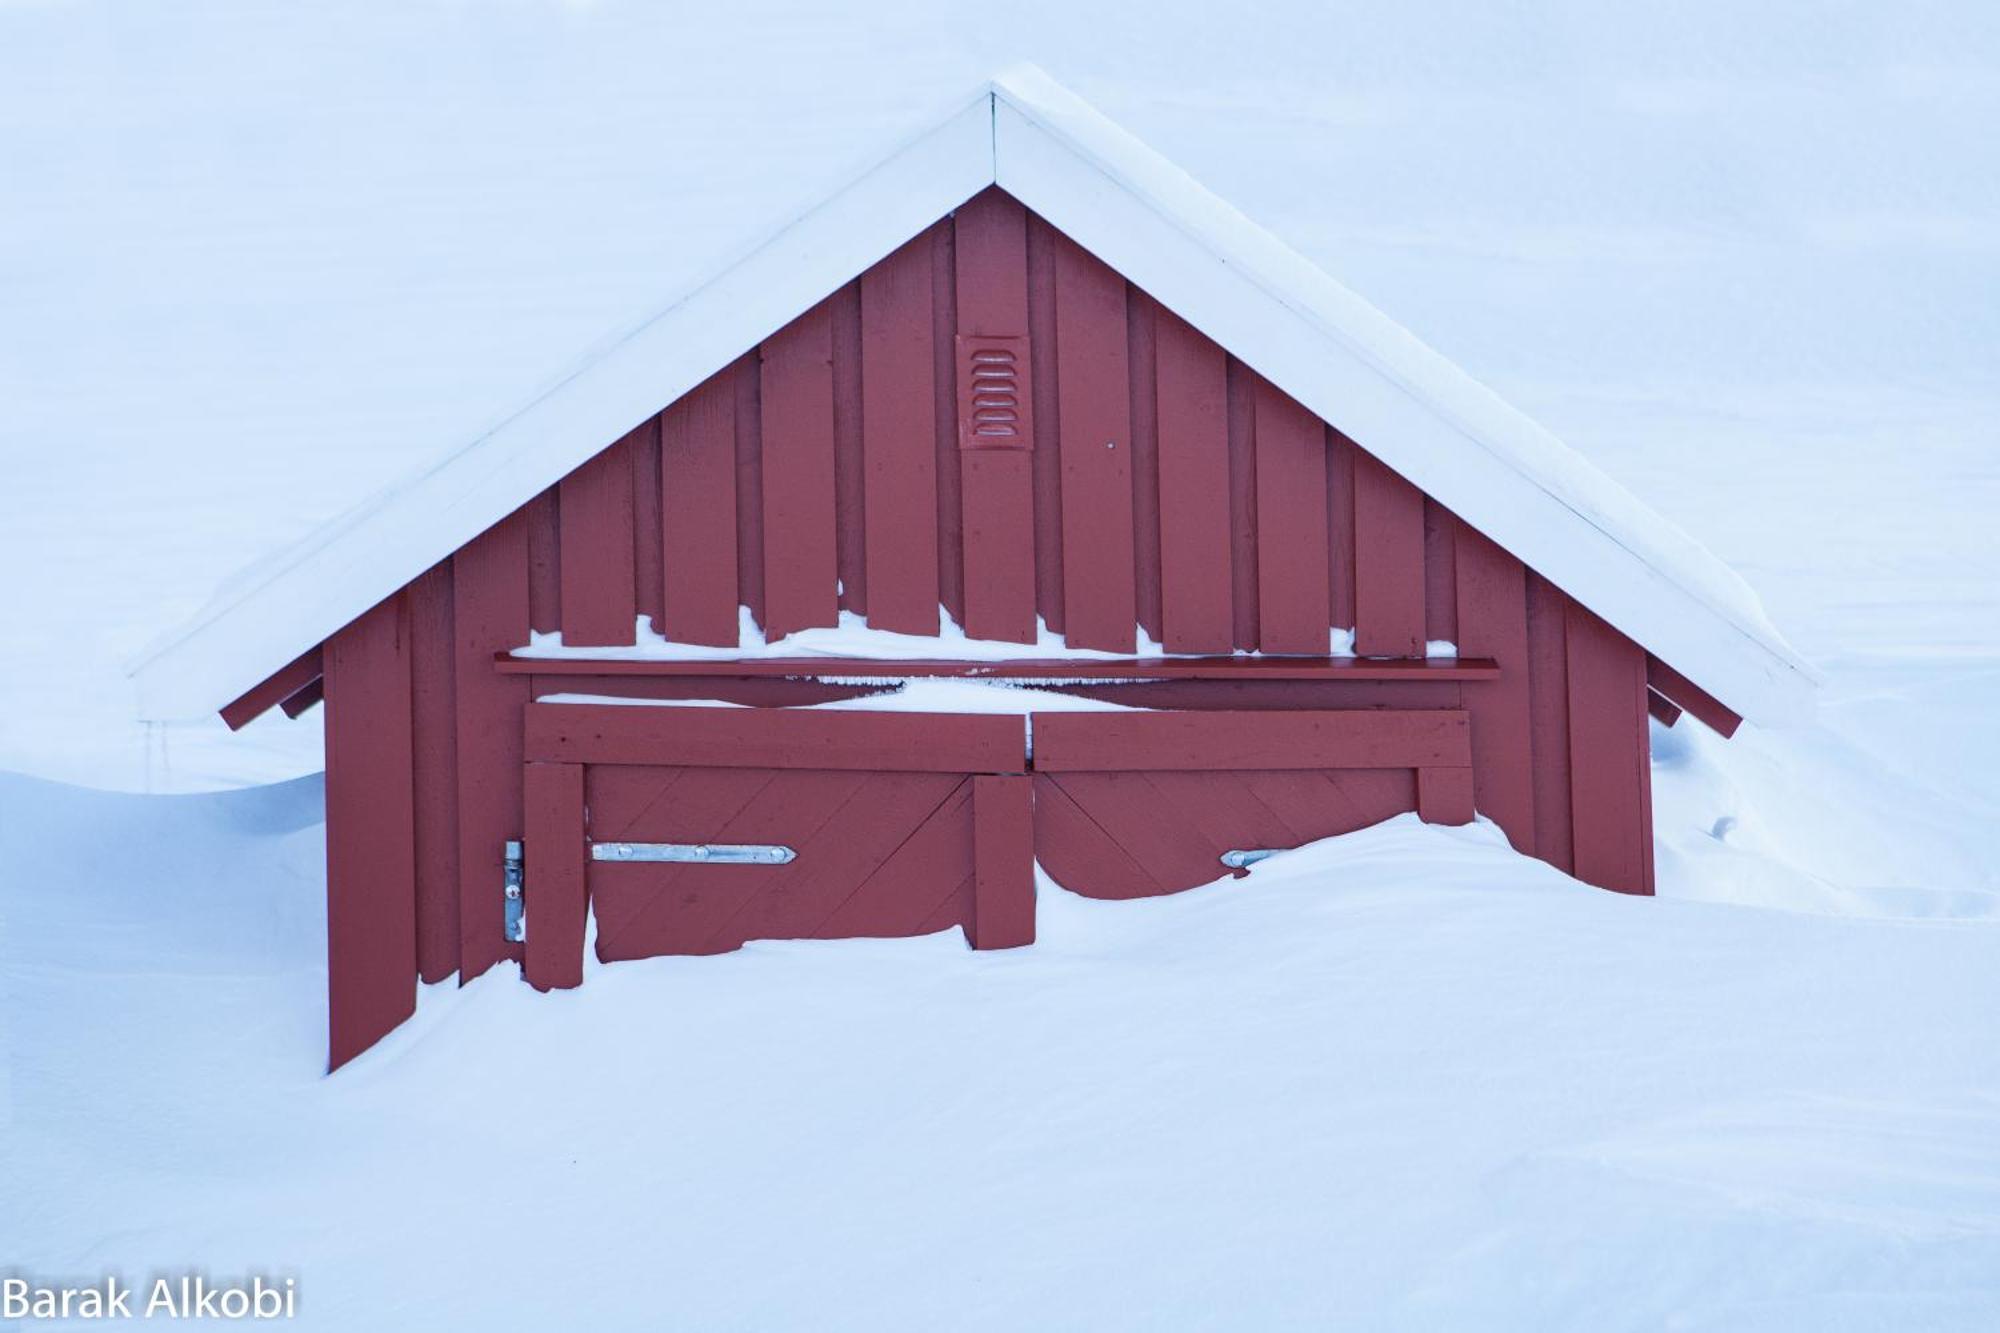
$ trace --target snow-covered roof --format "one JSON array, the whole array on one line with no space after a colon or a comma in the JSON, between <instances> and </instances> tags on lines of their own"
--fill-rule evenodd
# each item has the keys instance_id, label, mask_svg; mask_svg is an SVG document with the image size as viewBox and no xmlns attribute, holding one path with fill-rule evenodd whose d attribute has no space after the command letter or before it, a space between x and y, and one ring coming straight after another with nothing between
<instances>
[{"instance_id":1,"label":"snow-covered roof","mask_svg":"<svg viewBox=\"0 0 2000 1333\"><path fill-rule=\"evenodd\" d=\"M1751 720L1783 724L1806 715L1816 676L1769 623L1752 589L1716 557L1534 422L1040 71L1023 67L998 77L813 207L794 215L638 326L609 341L434 466L344 514L280 556L233 578L194 619L156 643L132 665L145 715L167 718L216 709L464 543L977 192L995 183L1644 647Z\"/></svg>"}]
</instances>

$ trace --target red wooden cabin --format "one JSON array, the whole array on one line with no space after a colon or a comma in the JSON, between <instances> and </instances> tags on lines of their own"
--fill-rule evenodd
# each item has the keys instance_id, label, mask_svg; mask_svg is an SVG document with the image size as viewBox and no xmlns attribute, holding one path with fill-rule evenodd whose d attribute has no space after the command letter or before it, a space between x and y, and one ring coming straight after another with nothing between
<instances>
[{"instance_id":1,"label":"red wooden cabin","mask_svg":"<svg viewBox=\"0 0 2000 1333\"><path fill-rule=\"evenodd\" d=\"M1690 713L1727 736L1744 716L1783 720L1803 707L1811 680L1728 571L1551 438L1060 89L1031 73L999 83L435 470L223 599L138 669L156 714L219 705L230 724L325 701L331 1064L344 1063L411 1013L416 985L518 959L537 987L577 985L591 918L600 959L724 951L753 938L920 934L960 925L975 948L1032 941L1035 860L1068 889L1105 898L1173 892L1226 874L1225 854L1294 846L1410 811L1443 823L1491 817L1519 850L1609 890L1652 891L1648 723ZM1123 709L959 714L828 708L937 676L1022 684ZM838 624L938 639L934 658L775 656L756 642ZM1005 660L966 661L966 639L1025 645Z\"/></svg>"}]
</instances>

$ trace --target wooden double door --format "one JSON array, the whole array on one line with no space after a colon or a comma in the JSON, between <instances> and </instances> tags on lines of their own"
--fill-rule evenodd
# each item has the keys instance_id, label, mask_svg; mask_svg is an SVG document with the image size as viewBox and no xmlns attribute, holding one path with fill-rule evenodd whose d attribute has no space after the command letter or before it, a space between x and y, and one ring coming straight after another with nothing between
<instances>
[{"instance_id":1,"label":"wooden double door","mask_svg":"<svg viewBox=\"0 0 2000 1333\"><path fill-rule=\"evenodd\" d=\"M1439 823L1472 818L1468 720L1461 710L959 714L538 702L527 707L524 849L527 978L542 988L580 982L587 920L594 916L600 960L725 952L753 939L911 936L960 927L975 948L1011 947L1033 941L1036 860L1065 889L1112 899L1178 891L1225 875L1224 852L1289 848L1415 809Z\"/></svg>"}]
</instances>

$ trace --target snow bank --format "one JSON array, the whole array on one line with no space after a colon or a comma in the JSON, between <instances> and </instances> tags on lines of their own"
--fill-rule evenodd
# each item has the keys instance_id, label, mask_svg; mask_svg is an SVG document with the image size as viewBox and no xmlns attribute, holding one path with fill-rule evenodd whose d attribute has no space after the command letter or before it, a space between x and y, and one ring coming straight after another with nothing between
<instances>
[{"instance_id":1,"label":"snow bank","mask_svg":"<svg viewBox=\"0 0 2000 1333\"><path fill-rule=\"evenodd\" d=\"M1247 878L1152 901L1098 903L1042 881L1036 946L977 955L954 933L917 940L761 943L727 956L595 965L578 991L538 996L503 967L468 988L427 988L416 1019L331 1080L319 1075L323 1020L316 784L180 799L120 797L0 777L0 888L13 1076L0 1254L34 1271L254 1270L298 1278L303 1327L994 1329L1075 1328L1770 1329L1989 1327L2000 1313L2000 1050L1970 1014L2000 1013L2000 932L1985 923L1859 921L1603 894L1508 852L1491 826L1433 829L1408 817L1263 862Z\"/></svg>"}]
</instances>

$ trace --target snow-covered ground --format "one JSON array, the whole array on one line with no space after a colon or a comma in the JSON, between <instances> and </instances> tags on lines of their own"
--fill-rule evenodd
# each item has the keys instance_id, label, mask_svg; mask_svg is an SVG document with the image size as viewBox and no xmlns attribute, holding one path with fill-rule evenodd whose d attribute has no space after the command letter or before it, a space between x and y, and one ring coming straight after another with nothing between
<instances>
[{"instance_id":1,"label":"snow-covered ground","mask_svg":"<svg viewBox=\"0 0 2000 1333\"><path fill-rule=\"evenodd\" d=\"M831 6L371 6L330 15L258 6L0 6L0 764L0 936L0 1263L54 1277L184 1269L295 1274L313 1327L1986 1329L2000 1318L2000 153L2000 12L1989 6L1104 6L1022 0L1005 29L898 0L854 16ZM439 454L736 244L742 224L810 196L879 139L1013 58L1031 57L1561 434L1741 569L1828 683L1815 727L1718 740L1691 721L1655 737L1661 899L1588 892L1472 831L1393 822L1174 900L1097 905L1045 885L1036 947L984 957L951 940L793 945L594 969L578 993L538 997L506 974L425 991L417 1019L334 1079L324 1079L318 740L312 722L138 729L117 663L206 598L218 580Z\"/></svg>"}]
</instances>

